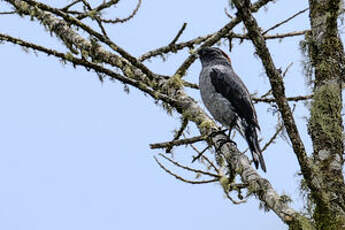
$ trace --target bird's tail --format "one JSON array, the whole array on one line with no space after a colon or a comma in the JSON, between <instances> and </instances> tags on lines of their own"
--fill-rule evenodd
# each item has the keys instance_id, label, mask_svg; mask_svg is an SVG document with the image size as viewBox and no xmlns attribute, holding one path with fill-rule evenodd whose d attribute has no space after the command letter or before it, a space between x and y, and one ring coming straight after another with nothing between
<instances>
[{"instance_id":1,"label":"bird's tail","mask_svg":"<svg viewBox=\"0 0 345 230\"><path fill-rule=\"evenodd\" d=\"M266 167L261 150L259 145L257 131L256 127L252 125L246 125L245 130L244 128L245 138L249 146L250 151L251 151L256 169L258 169L259 163L261 167L261 168L265 173L266 171Z\"/></svg>"}]
</instances>

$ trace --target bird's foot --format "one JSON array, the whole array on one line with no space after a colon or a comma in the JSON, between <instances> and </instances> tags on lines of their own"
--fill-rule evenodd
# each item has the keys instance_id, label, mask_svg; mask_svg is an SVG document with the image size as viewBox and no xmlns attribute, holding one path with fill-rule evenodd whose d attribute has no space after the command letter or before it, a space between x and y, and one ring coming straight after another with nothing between
<instances>
[{"instance_id":1,"label":"bird's foot","mask_svg":"<svg viewBox=\"0 0 345 230\"><path fill-rule=\"evenodd\" d=\"M226 129L222 129L224 130L220 130L214 131L210 134L207 136L210 138L212 138L219 134L223 134L226 135L226 133L224 133L228 130Z\"/></svg>"},{"instance_id":2,"label":"bird's foot","mask_svg":"<svg viewBox=\"0 0 345 230\"><path fill-rule=\"evenodd\" d=\"M220 145L216 148L216 152L217 152L222 148L224 144L228 143L235 144L233 145L237 146L236 142L235 142L229 138L227 139L221 139L217 141L217 145L218 144Z\"/></svg>"}]
</instances>

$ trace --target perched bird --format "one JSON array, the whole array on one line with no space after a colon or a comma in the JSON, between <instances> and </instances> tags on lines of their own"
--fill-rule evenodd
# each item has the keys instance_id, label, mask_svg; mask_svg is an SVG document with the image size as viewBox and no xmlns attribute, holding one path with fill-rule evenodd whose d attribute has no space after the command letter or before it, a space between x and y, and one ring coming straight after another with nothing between
<instances>
[{"instance_id":1,"label":"perched bird","mask_svg":"<svg viewBox=\"0 0 345 230\"><path fill-rule=\"evenodd\" d=\"M246 140L252 155L254 163L257 169L259 164L264 172L266 172L266 168L259 144L257 130L260 130L255 109L251 100L251 97L246 87L242 81L232 68L231 61L229 57L220 49L211 47L203 48L198 52L202 67L199 79L199 86L202 99L206 107L214 118L223 125L231 130L232 128L236 128Z\"/></svg>"}]
</instances>

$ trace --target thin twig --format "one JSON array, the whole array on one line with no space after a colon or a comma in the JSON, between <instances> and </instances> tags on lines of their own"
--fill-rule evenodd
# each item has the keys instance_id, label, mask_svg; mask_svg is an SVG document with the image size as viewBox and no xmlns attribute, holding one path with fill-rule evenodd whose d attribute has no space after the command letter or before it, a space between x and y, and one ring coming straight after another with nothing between
<instances>
[{"instance_id":1,"label":"thin twig","mask_svg":"<svg viewBox=\"0 0 345 230\"><path fill-rule=\"evenodd\" d=\"M209 158L204 155L202 155L202 158L206 160L208 163L208 165L209 163L211 167L215 170L217 174L219 174L219 170Z\"/></svg>"},{"instance_id":2,"label":"thin twig","mask_svg":"<svg viewBox=\"0 0 345 230\"><path fill-rule=\"evenodd\" d=\"M210 166L214 169L217 174L219 174L219 170L209 158L204 155L200 156L205 160L206 160L209 165ZM192 144L190 144L190 146L196 153L200 154L200 151Z\"/></svg>"},{"instance_id":3,"label":"thin twig","mask_svg":"<svg viewBox=\"0 0 345 230\"><path fill-rule=\"evenodd\" d=\"M282 75L283 79L285 77L289 69L292 67L293 63L292 61L286 68Z\"/></svg>"},{"instance_id":4,"label":"thin twig","mask_svg":"<svg viewBox=\"0 0 345 230\"><path fill-rule=\"evenodd\" d=\"M283 79L285 77L288 71L293 64L293 62L291 62L286 68L282 75ZM261 96L260 98L265 98L271 94L272 94L272 89L269 89L266 93Z\"/></svg>"},{"instance_id":5,"label":"thin twig","mask_svg":"<svg viewBox=\"0 0 345 230\"><path fill-rule=\"evenodd\" d=\"M238 205L244 203L246 203L247 200L246 199L238 201L234 200L229 194L229 193L224 190L224 194L226 195L226 198L230 200L233 204Z\"/></svg>"},{"instance_id":6,"label":"thin twig","mask_svg":"<svg viewBox=\"0 0 345 230\"><path fill-rule=\"evenodd\" d=\"M300 11L290 17L285 20L281 21L283 22L278 23L275 25L271 27L262 33L262 35L264 35L270 31L271 31L284 24L288 22L299 15L307 11L310 8L306 8L306 9Z\"/></svg>"},{"instance_id":7,"label":"thin twig","mask_svg":"<svg viewBox=\"0 0 345 230\"><path fill-rule=\"evenodd\" d=\"M175 44L180 37L184 31L187 25L187 23L184 23L181 28L178 32L174 39L169 43L169 46L171 46Z\"/></svg>"},{"instance_id":8,"label":"thin twig","mask_svg":"<svg viewBox=\"0 0 345 230\"><path fill-rule=\"evenodd\" d=\"M95 12L100 12L105 9L110 7L118 3L120 1L118 0L111 0L107 2L104 2L96 7L91 11ZM86 12L83 14L78 16L77 19L80 20L84 19L85 18L90 16L90 12Z\"/></svg>"},{"instance_id":9,"label":"thin twig","mask_svg":"<svg viewBox=\"0 0 345 230\"><path fill-rule=\"evenodd\" d=\"M96 14L93 15L95 16L91 17L91 19L95 19L98 25L101 30L102 34L107 38L109 39L109 38L105 29L100 18L101 17ZM88 0L81 0L87 9L91 12L93 10L91 6L87 1Z\"/></svg>"},{"instance_id":10,"label":"thin twig","mask_svg":"<svg viewBox=\"0 0 345 230\"><path fill-rule=\"evenodd\" d=\"M66 11L71 7L76 4L80 2L82 0L76 0L74 1L62 8L61 9L62 11Z\"/></svg>"},{"instance_id":11,"label":"thin twig","mask_svg":"<svg viewBox=\"0 0 345 230\"><path fill-rule=\"evenodd\" d=\"M123 23L128 21L134 17L138 11L142 2L142 0L138 0L138 4L137 5L133 11L128 17L124 18L120 19L122 18L117 18L113 20L111 19L101 19L102 22L107 23L115 24L116 23Z\"/></svg>"},{"instance_id":12,"label":"thin twig","mask_svg":"<svg viewBox=\"0 0 345 230\"><path fill-rule=\"evenodd\" d=\"M167 45L147 52L142 55L137 59L140 61L144 61L152 57L154 57L160 55L166 54L170 52L181 50L187 47L192 48L195 46L193 45L197 45L203 42L212 36L214 34L207 34L209 35L201 36L200 36L194 39L188 41L175 44L174 47Z\"/></svg>"},{"instance_id":13,"label":"thin twig","mask_svg":"<svg viewBox=\"0 0 345 230\"><path fill-rule=\"evenodd\" d=\"M313 95L306 95L308 96L304 96L288 97L285 99L288 101L293 101L297 102L298 101L302 101L312 99ZM268 103L272 103L276 101L275 98L266 98L262 97L258 98L257 97L253 97L252 100L256 103L261 102Z\"/></svg>"},{"instance_id":14,"label":"thin twig","mask_svg":"<svg viewBox=\"0 0 345 230\"><path fill-rule=\"evenodd\" d=\"M266 144L264 146L261 151L264 152L274 141L278 136L281 131L283 130L284 126L283 124L279 124L277 129L276 130L276 131Z\"/></svg>"},{"instance_id":15,"label":"thin twig","mask_svg":"<svg viewBox=\"0 0 345 230\"><path fill-rule=\"evenodd\" d=\"M150 148L152 149L163 148L167 148L171 146L177 146L190 144L198 142L205 140L208 137L200 135L195 137L178 140L165 142L160 143L150 144Z\"/></svg>"},{"instance_id":16,"label":"thin twig","mask_svg":"<svg viewBox=\"0 0 345 230\"><path fill-rule=\"evenodd\" d=\"M167 160L178 167L186 170L189 171L199 174L206 175L212 177L218 178L220 177L219 175L208 172L202 170L191 168L187 166L182 165L176 161L175 161L172 159L162 154L159 154L159 156L160 156Z\"/></svg>"},{"instance_id":17,"label":"thin twig","mask_svg":"<svg viewBox=\"0 0 345 230\"><path fill-rule=\"evenodd\" d=\"M7 12L0 12L0 15L8 15L14 14L18 13L15 11L9 11Z\"/></svg>"},{"instance_id":18,"label":"thin twig","mask_svg":"<svg viewBox=\"0 0 345 230\"><path fill-rule=\"evenodd\" d=\"M224 11L225 13L228 18L233 19L233 18L228 11L226 7L225 6Z\"/></svg>"},{"instance_id":19,"label":"thin twig","mask_svg":"<svg viewBox=\"0 0 345 230\"><path fill-rule=\"evenodd\" d=\"M172 141L175 141L179 139L183 133L186 128L188 124L188 119L183 119L182 124L180 128L177 132ZM169 146L166 150L166 153L170 153L173 147L173 145Z\"/></svg>"},{"instance_id":20,"label":"thin twig","mask_svg":"<svg viewBox=\"0 0 345 230\"><path fill-rule=\"evenodd\" d=\"M197 156L193 156L192 162L190 163L193 163L203 155L206 151L207 150L211 147L209 146L208 145L205 149L200 152L199 153Z\"/></svg>"},{"instance_id":21,"label":"thin twig","mask_svg":"<svg viewBox=\"0 0 345 230\"><path fill-rule=\"evenodd\" d=\"M154 156L154 159L157 163L164 171L173 176L177 179L183 182L193 184L204 184L217 182L219 180L218 178L207 180L195 181L186 179L174 173L169 170Z\"/></svg>"},{"instance_id":22,"label":"thin twig","mask_svg":"<svg viewBox=\"0 0 345 230\"><path fill-rule=\"evenodd\" d=\"M266 40L276 39L280 39L289 37L300 36L311 30L303 30L301 31L297 31L285 33L280 33L269 35L265 35L262 37ZM227 36L228 38L232 38L245 39L249 40L250 39L247 34L241 34L230 32Z\"/></svg>"}]
</instances>

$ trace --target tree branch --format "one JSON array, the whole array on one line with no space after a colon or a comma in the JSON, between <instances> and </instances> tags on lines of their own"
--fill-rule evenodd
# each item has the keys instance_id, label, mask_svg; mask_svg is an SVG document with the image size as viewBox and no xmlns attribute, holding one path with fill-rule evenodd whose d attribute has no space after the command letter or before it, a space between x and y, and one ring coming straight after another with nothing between
<instances>
[{"instance_id":1,"label":"tree branch","mask_svg":"<svg viewBox=\"0 0 345 230\"><path fill-rule=\"evenodd\" d=\"M284 86L282 77L274 65L272 58L269 51L266 46L265 41L257 23L250 11L250 0L232 0L238 11L238 16L241 17L248 31L248 35L251 39L256 49L257 54L261 59L265 68L266 73L269 78L274 97L278 106L280 112L295 153L299 162L303 175L309 181L309 185L313 188L314 191L320 189L320 184L313 180L313 178L317 172L313 168L307 156L305 148L301 139L290 107L286 99ZM289 224L291 222L283 219L283 221ZM298 218L293 220L298 222Z\"/></svg>"},{"instance_id":2,"label":"tree branch","mask_svg":"<svg viewBox=\"0 0 345 230\"><path fill-rule=\"evenodd\" d=\"M105 23L109 23L113 24L118 23L124 23L128 21L134 17L138 11L141 5L142 1L143 0L138 0L137 6L135 8L129 16L121 19L122 18L117 18L113 20L111 19L103 19L102 17L101 21Z\"/></svg>"},{"instance_id":3,"label":"tree branch","mask_svg":"<svg viewBox=\"0 0 345 230\"><path fill-rule=\"evenodd\" d=\"M150 148L152 149L163 148L168 148L172 146L177 146L191 144L205 140L206 140L207 137L205 136L197 136L195 137L189 138L177 140L170 141L168 142L164 142L160 143L150 144Z\"/></svg>"},{"instance_id":4,"label":"tree branch","mask_svg":"<svg viewBox=\"0 0 345 230\"><path fill-rule=\"evenodd\" d=\"M186 179L176 174L169 170L154 156L154 159L157 163L164 171L173 176L177 179L183 182L191 184L202 184L213 183L219 181L219 178L212 179L208 180L204 180L196 181Z\"/></svg>"},{"instance_id":5,"label":"tree branch","mask_svg":"<svg viewBox=\"0 0 345 230\"><path fill-rule=\"evenodd\" d=\"M307 11L310 8L305 8L305 9L300 11L288 18L279 23L278 23L275 25L271 27L262 33L263 36L268 33L268 32L273 30L286 23L290 21L299 15Z\"/></svg>"}]
</instances>

